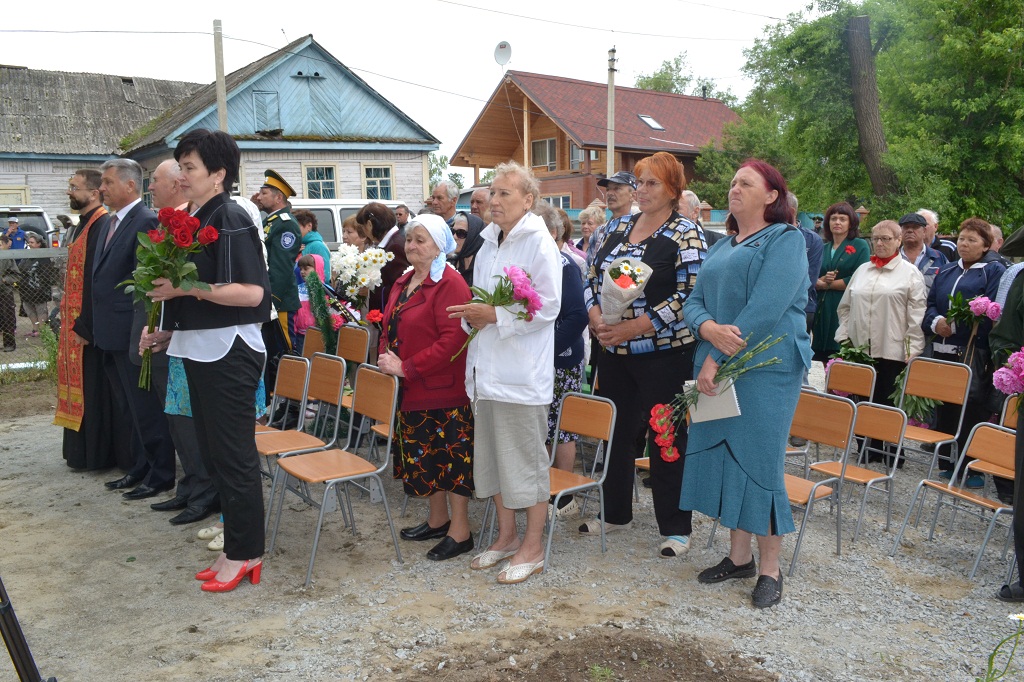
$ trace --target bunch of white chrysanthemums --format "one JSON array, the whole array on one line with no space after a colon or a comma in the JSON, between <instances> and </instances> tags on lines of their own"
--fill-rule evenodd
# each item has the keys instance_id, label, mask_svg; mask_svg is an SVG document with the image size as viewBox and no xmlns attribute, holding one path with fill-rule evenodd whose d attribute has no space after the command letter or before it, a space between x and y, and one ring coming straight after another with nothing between
<instances>
[{"instance_id":1,"label":"bunch of white chrysanthemums","mask_svg":"<svg viewBox=\"0 0 1024 682\"><path fill-rule=\"evenodd\" d=\"M360 295L361 290L371 291L382 284L381 270L387 262L392 261L395 255L380 248L368 248L361 252L353 245L341 244L331 257L331 269L336 278L336 290L338 295L353 303L358 308L365 302L364 297Z\"/></svg>"}]
</instances>

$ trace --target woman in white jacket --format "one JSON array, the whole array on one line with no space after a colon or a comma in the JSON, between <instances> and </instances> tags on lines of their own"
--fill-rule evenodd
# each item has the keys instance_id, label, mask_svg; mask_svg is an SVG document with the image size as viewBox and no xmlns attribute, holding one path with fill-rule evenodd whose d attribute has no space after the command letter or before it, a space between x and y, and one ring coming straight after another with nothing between
<instances>
[{"instance_id":1,"label":"woman in white jacket","mask_svg":"<svg viewBox=\"0 0 1024 682\"><path fill-rule=\"evenodd\" d=\"M499 533L493 545L473 559L472 569L487 569L507 559L497 577L498 583L520 583L544 569L542 537L549 494L549 463L546 450L547 416L553 397L554 322L560 310L561 268L558 251L542 218L529 212L539 197L539 185L528 169L511 162L497 166L491 186L491 223L481 233L484 242L474 261L474 286L491 291L506 267L516 265L529 275L543 305L531 320L517 319L518 305L513 310L476 303L448 307L449 314L479 332L467 349L466 388L473 405L475 420L474 481L477 498L495 497ZM514 515L517 509L526 509L527 524L524 536L519 538Z\"/></svg>"},{"instance_id":2,"label":"woman in white jacket","mask_svg":"<svg viewBox=\"0 0 1024 682\"><path fill-rule=\"evenodd\" d=\"M850 341L854 346L863 346L875 361L876 381L872 402L891 405L890 395L894 390L896 379L909 360L919 355L925 346L921 323L926 310L927 294L922 274L913 264L900 257L901 229L895 221L887 220L874 225L871 238L875 254L855 271L838 306L839 325L835 337L836 342Z\"/></svg>"}]
</instances>

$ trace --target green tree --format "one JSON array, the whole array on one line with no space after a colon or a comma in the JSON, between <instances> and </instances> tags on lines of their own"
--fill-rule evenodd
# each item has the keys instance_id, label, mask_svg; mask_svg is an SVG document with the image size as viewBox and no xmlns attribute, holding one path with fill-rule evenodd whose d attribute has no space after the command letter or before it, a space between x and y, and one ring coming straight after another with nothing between
<instances>
[{"instance_id":1,"label":"green tree","mask_svg":"<svg viewBox=\"0 0 1024 682\"><path fill-rule=\"evenodd\" d=\"M455 184L460 190L464 189L464 182L463 178L461 174L456 172L451 172L447 174L447 179Z\"/></svg>"},{"instance_id":2,"label":"green tree","mask_svg":"<svg viewBox=\"0 0 1024 682\"><path fill-rule=\"evenodd\" d=\"M660 67L651 74L641 74L637 76L634 87L641 89L696 96L704 96L723 100L729 106L734 106L737 102L737 98L728 90L720 91L713 79L702 77L695 77L687 64L687 55L685 50L672 59L663 61Z\"/></svg>"},{"instance_id":3,"label":"green tree","mask_svg":"<svg viewBox=\"0 0 1024 682\"><path fill-rule=\"evenodd\" d=\"M449 158L445 155L438 155L432 152L428 152L429 174L429 187L433 187L444 178L444 173L447 169L449 164Z\"/></svg>"}]
</instances>

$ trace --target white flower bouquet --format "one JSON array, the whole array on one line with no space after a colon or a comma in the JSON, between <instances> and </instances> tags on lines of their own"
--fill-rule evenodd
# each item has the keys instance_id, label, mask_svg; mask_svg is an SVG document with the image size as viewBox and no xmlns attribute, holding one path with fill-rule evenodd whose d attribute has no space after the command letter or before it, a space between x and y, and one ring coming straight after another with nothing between
<instances>
[{"instance_id":1,"label":"white flower bouquet","mask_svg":"<svg viewBox=\"0 0 1024 682\"><path fill-rule=\"evenodd\" d=\"M351 303L354 308L359 309L365 304L368 293L382 284L381 269L394 258L394 254L379 248L368 248L361 252L354 246L342 243L331 256L331 269L335 279L335 289L339 297Z\"/></svg>"},{"instance_id":2,"label":"white flower bouquet","mask_svg":"<svg viewBox=\"0 0 1024 682\"><path fill-rule=\"evenodd\" d=\"M609 325L615 325L623 319L623 313L643 292L652 270L649 266L635 259L619 258L612 262L609 268L604 272L601 293L601 300L602 320Z\"/></svg>"}]
</instances>

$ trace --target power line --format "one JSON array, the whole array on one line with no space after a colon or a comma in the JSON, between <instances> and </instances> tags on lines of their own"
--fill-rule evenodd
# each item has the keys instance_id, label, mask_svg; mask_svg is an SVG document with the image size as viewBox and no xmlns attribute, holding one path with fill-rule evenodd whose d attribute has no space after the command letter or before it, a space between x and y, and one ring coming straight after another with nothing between
<instances>
[{"instance_id":1,"label":"power line","mask_svg":"<svg viewBox=\"0 0 1024 682\"><path fill-rule=\"evenodd\" d=\"M738 38L714 38L699 36L686 36L659 34L611 29L600 27L587 26L575 23L563 22L548 19L517 14L491 8L479 7L456 2L452 0L436 0L437 2L474 10L491 13L553 25L563 26L571 28L605 33L669 39L680 40L696 40L726 42L750 42L750 39Z\"/></svg>"}]
</instances>

